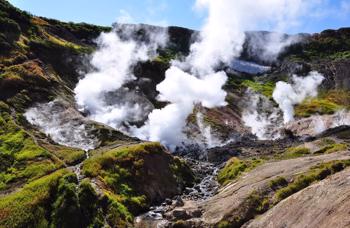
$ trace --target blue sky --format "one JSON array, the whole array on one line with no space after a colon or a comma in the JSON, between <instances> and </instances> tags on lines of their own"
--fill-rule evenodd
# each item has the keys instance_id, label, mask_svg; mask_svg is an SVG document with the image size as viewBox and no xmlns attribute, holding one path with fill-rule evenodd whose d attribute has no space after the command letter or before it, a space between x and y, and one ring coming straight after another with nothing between
<instances>
[{"instance_id":1,"label":"blue sky","mask_svg":"<svg viewBox=\"0 0 350 228\"><path fill-rule=\"evenodd\" d=\"M142 23L162 25L173 25L186 27L199 30L205 18L204 12L195 11L193 6L196 0L97 0L36 0L10 0L10 2L21 9L29 11L33 14L57 19L65 21L84 22L102 25L110 25L114 22L118 21L123 22ZM298 32L319 32L325 29L331 28L350 27L350 0L319 0L324 6L317 12L310 12L315 15L311 18L302 19L302 26L298 28ZM290 33L296 31L286 31ZM261 30L265 30L262 26Z\"/></svg>"}]
</instances>

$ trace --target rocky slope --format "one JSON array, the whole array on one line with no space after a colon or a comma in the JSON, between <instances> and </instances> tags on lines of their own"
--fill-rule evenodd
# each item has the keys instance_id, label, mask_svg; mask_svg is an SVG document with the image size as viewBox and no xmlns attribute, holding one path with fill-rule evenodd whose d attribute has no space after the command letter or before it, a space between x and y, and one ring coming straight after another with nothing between
<instances>
[{"instance_id":1,"label":"rocky slope","mask_svg":"<svg viewBox=\"0 0 350 228\"><path fill-rule=\"evenodd\" d=\"M97 48L94 40L103 32L109 32L112 28L83 24L67 23L31 15L13 7L5 0L0 1L0 227L158 227L307 227L348 227L350 222L343 218L348 212L349 199L347 191L350 155L348 150L350 135L349 125L350 87L350 29L329 30L313 35L302 35L302 41L289 47L273 62L266 62L250 50L254 38L265 39L266 32L247 32L247 40L241 58L230 66L221 66L230 77L225 86L227 106L210 110L197 106L188 120L186 131L189 137L201 136L201 131L196 114L201 112L204 126L210 126L213 134L220 141L213 148L202 150L209 144L201 138L194 144L172 154L159 143L144 142L88 118L88 114L77 110L74 98L74 89L81 76L90 71L92 67L87 59ZM260 141L244 123L244 112L256 97L261 111L268 112L276 109L277 105L271 97L276 81L291 81L292 74L307 75L312 69L324 73L325 79L320 87L318 96L295 106L296 120L277 130L273 124L266 128L283 136L275 141L268 137ZM153 59L135 64L132 70L137 78L122 87L152 107L163 107L164 103L157 101L156 85L163 80L172 58L185 56L198 33L184 28L168 27L169 41L167 46L158 50L159 55ZM132 27L135 39L145 39L145 30L166 30L155 26L119 25L117 32L123 34L123 29ZM63 129L59 137L55 137L57 129ZM117 91L112 96L124 99Z\"/></svg>"}]
</instances>

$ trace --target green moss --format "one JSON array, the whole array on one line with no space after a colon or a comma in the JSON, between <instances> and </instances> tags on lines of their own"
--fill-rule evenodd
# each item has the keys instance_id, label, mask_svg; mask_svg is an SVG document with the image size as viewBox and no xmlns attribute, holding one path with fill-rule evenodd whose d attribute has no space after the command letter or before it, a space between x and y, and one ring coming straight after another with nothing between
<instances>
[{"instance_id":1,"label":"green moss","mask_svg":"<svg viewBox=\"0 0 350 228\"><path fill-rule=\"evenodd\" d=\"M124 159L131 160L135 158L140 154L155 153L160 153L159 147L161 147L159 143L140 143L140 144L128 146L122 146L116 149L112 150L102 154L98 154L89 159L84 162L83 168L83 172L86 176L93 177L98 176L102 169L107 169L113 166L118 159ZM137 158L136 161L140 162Z\"/></svg>"},{"instance_id":2,"label":"green moss","mask_svg":"<svg viewBox=\"0 0 350 228\"><path fill-rule=\"evenodd\" d=\"M348 109L350 106L350 92L343 90L330 90L326 91L321 91L318 97L314 98L310 98L305 100L300 104L295 106L295 115L298 117L310 117L311 115L318 114L322 115L329 114L333 114L338 111L342 109Z\"/></svg>"},{"instance_id":3,"label":"green moss","mask_svg":"<svg viewBox=\"0 0 350 228\"><path fill-rule=\"evenodd\" d=\"M125 206L121 203L121 198L116 195L110 192L105 192L105 200L108 204L107 208L106 209L106 219L111 226L112 224L112 227L127 227L131 224L133 220L133 216Z\"/></svg>"},{"instance_id":4,"label":"green moss","mask_svg":"<svg viewBox=\"0 0 350 228\"><path fill-rule=\"evenodd\" d=\"M226 221L221 221L220 223L219 221L218 228L231 228L232 226L230 222Z\"/></svg>"},{"instance_id":5,"label":"green moss","mask_svg":"<svg viewBox=\"0 0 350 228\"><path fill-rule=\"evenodd\" d=\"M43 176L57 169L62 165L59 161L52 159L50 154L43 148L37 145L36 143L29 134L18 126L12 116L4 110L0 114L0 163L2 163L0 171L0 189L5 189L9 184L13 184L19 182L25 183Z\"/></svg>"},{"instance_id":6,"label":"green moss","mask_svg":"<svg viewBox=\"0 0 350 228\"><path fill-rule=\"evenodd\" d=\"M254 91L260 93L269 98L271 98L273 93L273 91L275 87L275 83L273 82L269 82L261 83L256 81L246 80L244 81L243 81L242 85L246 87L250 88Z\"/></svg>"},{"instance_id":7,"label":"green moss","mask_svg":"<svg viewBox=\"0 0 350 228\"><path fill-rule=\"evenodd\" d=\"M161 50L160 49L159 54L153 61L159 62L167 65L170 64L170 61L176 59L177 55L174 51L167 49L165 50Z\"/></svg>"},{"instance_id":8,"label":"green moss","mask_svg":"<svg viewBox=\"0 0 350 228\"><path fill-rule=\"evenodd\" d=\"M222 185L224 185L234 180L244 172L250 171L259 165L263 164L263 160L259 159L257 159L241 160L235 157L232 157L226 164L224 168L219 171L218 176L218 182Z\"/></svg>"},{"instance_id":9,"label":"green moss","mask_svg":"<svg viewBox=\"0 0 350 228\"><path fill-rule=\"evenodd\" d=\"M279 176L275 178L269 182L269 186L272 190L276 190L287 185L288 185L288 181L283 177Z\"/></svg>"},{"instance_id":10,"label":"green moss","mask_svg":"<svg viewBox=\"0 0 350 228\"><path fill-rule=\"evenodd\" d=\"M184 185L191 185L192 181L193 183L194 175L192 171L189 166L185 163L185 161L177 157L174 157L174 160L170 166L170 168L175 175L176 178L178 183L184 183Z\"/></svg>"},{"instance_id":11,"label":"green moss","mask_svg":"<svg viewBox=\"0 0 350 228\"><path fill-rule=\"evenodd\" d=\"M73 227L81 227L81 220L82 216L81 212L79 208L79 201L78 197L76 193L77 185L77 180L75 175L72 173L65 176L59 180L57 191L52 207L51 217L52 221L51 227L60 227L64 228Z\"/></svg>"},{"instance_id":12,"label":"green moss","mask_svg":"<svg viewBox=\"0 0 350 228\"><path fill-rule=\"evenodd\" d=\"M284 153L278 156L279 159L288 159L300 157L307 155L309 155L311 153L310 149L303 146L298 146L296 147L291 147L287 149Z\"/></svg>"},{"instance_id":13,"label":"green moss","mask_svg":"<svg viewBox=\"0 0 350 228\"><path fill-rule=\"evenodd\" d=\"M82 171L87 177L93 178L97 178L103 182L105 186L110 190L106 193L109 199L113 199L117 203L113 203L112 212L118 214L125 214L124 207L131 214L136 214L145 210L154 199L154 194L149 192L149 188L154 188L151 183L155 181L148 178L156 178L159 182L170 183L172 188L178 187L182 188L192 183L194 179L189 167L181 160L177 158L173 158L165 152L164 148L158 143L149 143L143 143L119 147L108 151L93 151L91 157L83 162ZM160 167L165 174L155 174L154 166ZM153 164L156 160L160 164Z\"/></svg>"},{"instance_id":14,"label":"green moss","mask_svg":"<svg viewBox=\"0 0 350 228\"><path fill-rule=\"evenodd\" d=\"M247 197L237 210L233 212L234 214L229 217L224 218L217 226L220 227L231 227L233 228L240 227L245 223L251 219L252 219L257 215L261 214L268 210L270 206L270 201L268 197L265 192L264 192L253 190Z\"/></svg>"},{"instance_id":15,"label":"green moss","mask_svg":"<svg viewBox=\"0 0 350 228\"><path fill-rule=\"evenodd\" d=\"M59 145L43 144L42 146L48 151L56 156L60 159L66 164L69 165L73 165L78 163L84 160L86 156L85 152L82 150L74 148L67 147Z\"/></svg>"},{"instance_id":16,"label":"green moss","mask_svg":"<svg viewBox=\"0 0 350 228\"><path fill-rule=\"evenodd\" d=\"M340 51L342 52L337 52L329 56L330 59L335 60L339 60L350 59L350 51Z\"/></svg>"},{"instance_id":17,"label":"green moss","mask_svg":"<svg viewBox=\"0 0 350 228\"><path fill-rule=\"evenodd\" d=\"M59 179L64 175L69 172L66 170L60 170L52 174L44 177L32 182L21 189L15 193L9 194L3 197L0 202L0 227L8 228L21 227L38 227L49 224L46 218L46 207L48 202L50 198L51 190L54 189L57 184Z\"/></svg>"},{"instance_id":18,"label":"green moss","mask_svg":"<svg viewBox=\"0 0 350 228\"><path fill-rule=\"evenodd\" d=\"M276 191L275 195L275 199L276 203L301 190L307 187L313 183L315 182L323 179L330 175L331 175L342 170L350 165L350 161L348 160L344 160L346 161L334 161L326 163L322 163L316 166L311 168L308 172L298 175L294 180L294 181L285 187L280 189Z\"/></svg>"},{"instance_id":19,"label":"green moss","mask_svg":"<svg viewBox=\"0 0 350 228\"><path fill-rule=\"evenodd\" d=\"M300 104L295 107L295 115L298 117L310 117L311 115L318 114L322 115L327 114L334 114L334 113L342 108L343 107L330 101L326 99L311 98L313 99L308 99L304 101Z\"/></svg>"},{"instance_id":20,"label":"green moss","mask_svg":"<svg viewBox=\"0 0 350 228\"><path fill-rule=\"evenodd\" d=\"M333 153L335 152L347 150L348 146L349 145L344 144L340 144L334 143L335 144L330 144L323 147L319 150L314 153L321 154Z\"/></svg>"}]
</instances>

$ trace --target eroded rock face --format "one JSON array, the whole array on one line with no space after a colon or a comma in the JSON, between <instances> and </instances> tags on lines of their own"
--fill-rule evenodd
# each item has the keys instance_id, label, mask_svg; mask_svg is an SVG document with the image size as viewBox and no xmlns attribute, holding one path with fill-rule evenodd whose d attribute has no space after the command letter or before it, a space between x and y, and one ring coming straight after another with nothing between
<instances>
[{"instance_id":1,"label":"eroded rock face","mask_svg":"<svg viewBox=\"0 0 350 228\"><path fill-rule=\"evenodd\" d=\"M326 61L318 64L314 64L313 67L315 69L326 76L326 82L324 82L324 84L326 88L330 88L344 90L349 90L350 88L350 68L349 70L350 60L348 59L344 59L342 60L330 61Z\"/></svg>"},{"instance_id":2,"label":"eroded rock face","mask_svg":"<svg viewBox=\"0 0 350 228\"><path fill-rule=\"evenodd\" d=\"M276 206L258 218L257 218L245 226L247 228L256 228L260 227L273 228L304 227L313 228L327 228L332 227L343 228L350 226L350 219L349 215L350 211L350 170L349 168L341 172L307 188L295 194L281 202Z\"/></svg>"}]
</instances>

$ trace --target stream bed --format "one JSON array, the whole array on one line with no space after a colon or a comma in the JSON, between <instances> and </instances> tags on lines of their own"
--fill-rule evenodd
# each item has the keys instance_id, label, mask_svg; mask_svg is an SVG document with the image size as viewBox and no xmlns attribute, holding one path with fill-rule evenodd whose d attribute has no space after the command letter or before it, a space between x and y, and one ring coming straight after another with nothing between
<instances>
[{"instance_id":1,"label":"stream bed","mask_svg":"<svg viewBox=\"0 0 350 228\"><path fill-rule=\"evenodd\" d=\"M166 228L170 226L171 222L168 218L171 211L175 212L177 208L183 207L186 202L203 201L216 194L219 187L219 185L216 178L219 168L213 164L208 162L205 162L187 158L187 162L193 170L196 177L198 181L194 186L190 188L186 188L181 195L176 196L171 199L167 199L160 205L151 207L149 211L141 215L136 217L134 221L136 228Z\"/></svg>"}]
</instances>

